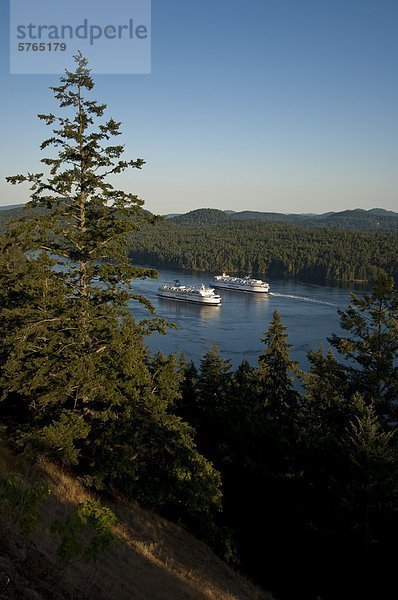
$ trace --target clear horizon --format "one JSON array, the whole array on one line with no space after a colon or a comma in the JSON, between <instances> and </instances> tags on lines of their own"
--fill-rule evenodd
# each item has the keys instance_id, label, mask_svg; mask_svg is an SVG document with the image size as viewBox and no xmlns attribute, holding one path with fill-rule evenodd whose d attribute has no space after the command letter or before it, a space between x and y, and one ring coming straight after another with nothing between
<instances>
[{"instance_id":1,"label":"clear horizon","mask_svg":"<svg viewBox=\"0 0 398 600\"><path fill-rule=\"evenodd\" d=\"M356 208L398 210L398 126L397 35L398 3L392 0L337 0L333 3L306 0L300 1L254 0L244 5L234 0L205 1L199 4L180 0L152 1L152 75L96 75L93 97L108 104L107 115L121 121L127 158L143 157L147 163L142 170L118 177L118 186L145 199L145 208L157 214L182 213L199 208L315 214ZM35 116L48 111L58 114L58 107L48 87L58 83L58 76L9 75L9 3L2 3L0 75L3 119L0 170L0 206L24 203L29 199L28 186L12 187L5 182L5 176L42 170L39 147L50 131ZM95 54L88 59L95 65Z\"/></svg>"}]
</instances>

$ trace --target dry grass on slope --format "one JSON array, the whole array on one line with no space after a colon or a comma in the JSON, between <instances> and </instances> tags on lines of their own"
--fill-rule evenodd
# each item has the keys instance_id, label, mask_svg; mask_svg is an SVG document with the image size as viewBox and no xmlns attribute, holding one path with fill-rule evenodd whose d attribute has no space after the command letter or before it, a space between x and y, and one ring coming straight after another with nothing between
<instances>
[{"instance_id":1,"label":"dry grass on slope","mask_svg":"<svg viewBox=\"0 0 398 600\"><path fill-rule=\"evenodd\" d=\"M68 516L78 504L92 498L81 484L55 466L44 461L29 472L31 479L46 479L53 493L42 505L40 524L32 538L38 550L47 558L62 580L62 584L90 599L105 600L271 600L271 596L261 591L226 565L204 544L177 526L156 515L144 510L135 503L123 504L108 504L119 519L114 531L117 540L116 544L92 565L78 563L61 571L56 563L56 553L57 541L49 531L50 524L56 519L62 519ZM23 469L23 463L3 448L0 448L0 477Z\"/></svg>"}]
</instances>

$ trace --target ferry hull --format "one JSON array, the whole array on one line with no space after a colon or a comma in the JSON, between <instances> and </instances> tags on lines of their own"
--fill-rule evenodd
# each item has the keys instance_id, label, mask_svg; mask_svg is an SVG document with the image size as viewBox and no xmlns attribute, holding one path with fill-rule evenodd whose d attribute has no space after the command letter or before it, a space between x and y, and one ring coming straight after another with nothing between
<instances>
[{"instance_id":1,"label":"ferry hull","mask_svg":"<svg viewBox=\"0 0 398 600\"><path fill-rule=\"evenodd\" d=\"M235 285L230 283L226 283L215 281L211 281L211 285L216 288L225 289L234 291L238 291L254 293L269 293L269 287L267 288L260 286L245 286Z\"/></svg>"},{"instance_id":2,"label":"ferry hull","mask_svg":"<svg viewBox=\"0 0 398 600\"><path fill-rule=\"evenodd\" d=\"M221 299L217 298L213 298L199 297L195 298L195 297L182 294L178 294L170 292L158 290L157 295L160 297L183 302L187 302L201 305L214 306L221 306Z\"/></svg>"}]
</instances>

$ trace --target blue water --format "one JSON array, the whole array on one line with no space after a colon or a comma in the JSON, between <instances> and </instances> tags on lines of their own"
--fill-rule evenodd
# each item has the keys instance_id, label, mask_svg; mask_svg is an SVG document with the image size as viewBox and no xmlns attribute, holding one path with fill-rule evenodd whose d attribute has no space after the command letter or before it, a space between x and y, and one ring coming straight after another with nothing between
<instances>
[{"instance_id":1,"label":"blue water","mask_svg":"<svg viewBox=\"0 0 398 600\"><path fill-rule=\"evenodd\" d=\"M210 348L213 343L220 347L222 355L230 360L234 369L245 359L255 365L262 348L261 338L268 327L274 310L277 309L281 315L283 324L288 328L288 342L292 344L291 355L304 369L308 366L307 353L318 348L322 344L324 350L330 348L326 338L333 333L341 333L337 310L349 306L349 292L362 293L351 288L321 285L282 280L270 280L270 295L218 290L222 298L222 306L203 306L160 298L155 294L159 285L179 279L182 284L198 285L210 282L213 274L196 273L192 274L180 273L170 270L160 270L157 280L137 280L134 285L134 289L149 299L155 308L157 316L161 316L178 325L178 330L170 329L166 335L153 334L146 339L152 351L162 350L165 354L182 350L188 358L198 364L201 358ZM134 302L130 307L137 320L148 316L148 312Z\"/></svg>"}]
</instances>

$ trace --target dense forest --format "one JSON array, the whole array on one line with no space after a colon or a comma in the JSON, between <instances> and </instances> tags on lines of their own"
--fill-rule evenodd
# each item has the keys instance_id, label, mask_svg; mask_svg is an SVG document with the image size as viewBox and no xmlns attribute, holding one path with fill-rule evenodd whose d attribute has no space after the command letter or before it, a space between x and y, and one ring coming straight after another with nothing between
<instances>
[{"instance_id":1,"label":"dense forest","mask_svg":"<svg viewBox=\"0 0 398 600\"><path fill-rule=\"evenodd\" d=\"M394 539L398 531L398 446L397 442L398 338L396 325L398 313L398 294L391 281L382 277L374 286L373 293L364 298L352 297L352 304L340 317L345 336L332 335L330 340L337 354L314 351L309 354L310 370L304 374L290 358L287 331L276 311L263 339L264 347L255 368L244 361L234 373L215 347L203 357L199 370L192 364L186 367L179 413L195 427L199 449L214 462L221 474L223 485L223 511L219 519L231 532L230 540L240 568L280 598L326 599L389 598L389 572L394 562ZM298 377L303 390L299 393L293 383ZM339 362L338 355L350 362Z\"/></svg>"},{"instance_id":2,"label":"dense forest","mask_svg":"<svg viewBox=\"0 0 398 600\"><path fill-rule=\"evenodd\" d=\"M390 234L303 229L296 226L255 222L200 226L163 222L156 224L138 197L119 190L109 183L108 176L143 167L143 159L122 160L123 146L108 142L120 133L118 121L102 119L106 108L89 97L94 84L84 57L77 55L75 72L67 72L53 92L64 112L62 118L49 113L38 117L57 132L42 143L42 149L55 148L54 154L41 160L50 172L9 177L10 184L29 183L32 192L28 210L6 229L0 240L0 440L34 462L44 455L75 475L96 493L101 504L80 507L80 512L98 526L103 544L110 515L105 506L109 497L135 500L180 524L211 545L219 555L280 599L387 598L395 563L394 547L398 533L398 444L397 433L398 365L398 293L390 274L396 269L396 243ZM288 333L277 311L259 334L263 346L256 367L243 362L235 372L214 346L197 366L187 362L183 355L151 355L144 339L153 331L167 332L168 323L156 317L148 300L134 292L130 283L137 277L155 277L153 269L136 267L128 258L135 242L164 261L185 261L174 266L208 269L238 269L277 272L287 264L291 275L323 272L326 278L373 277L368 296L352 296L350 307L340 313L341 335L330 335L332 350L327 355L316 349L309 354L309 372L302 372L289 355ZM33 497L21 494L12 473L0 480L0 520L22 496L25 511ZM75 550L76 520L55 525L65 536L64 552ZM136 321L133 301L146 305L148 318Z\"/></svg>"},{"instance_id":3,"label":"dense forest","mask_svg":"<svg viewBox=\"0 0 398 600\"><path fill-rule=\"evenodd\" d=\"M384 226L380 229L362 226L362 221L369 223L369 217L362 218L352 217L348 228L335 226L337 221L345 222L345 213L334 214L333 227L326 218L321 224L313 219L304 225L305 219L296 219L301 225L295 225L273 213L236 213L240 217L231 219L225 212L213 209L200 209L186 214L166 219L145 224L129 238L129 254L137 263L188 270L221 272L250 273L272 277L288 277L332 282L369 281L381 270L396 278L398 271L398 238L396 233L394 213L385 217ZM9 223L26 213L23 208L0 211L0 232ZM273 215L273 219L257 218L257 215ZM368 215L371 211L346 211Z\"/></svg>"},{"instance_id":4,"label":"dense forest","mask_svg":"<svg viewBox=\"0 0 398 600\"><path fill-rule=\"evenodd\" d=\"M254 273L271 277L292 277L334 281L370 280L381 269L392 276L398 272L398 239L396 234L387 232L369 232L319 228L306 228L289 224L263 222L254 220L244 221L231 221L223 211L204 210L157 223L152 227L144 226L129 239L130 254L139 263L202 271Z\"/></svg>"}]
</instances>

